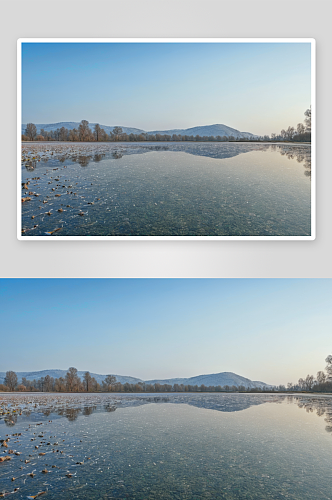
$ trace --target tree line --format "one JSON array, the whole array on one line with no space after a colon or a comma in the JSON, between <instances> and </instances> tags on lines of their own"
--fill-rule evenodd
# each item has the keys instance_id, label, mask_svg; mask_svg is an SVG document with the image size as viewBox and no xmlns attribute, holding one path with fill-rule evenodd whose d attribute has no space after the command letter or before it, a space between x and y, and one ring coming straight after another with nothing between
<instances>
[{"instance_id":1,"label":"tree line","mask_svg":"<svg viewBox=\"0 0 332 500\"><path fill-rule=\"evenodd\" d=\"M290 381L287 385L287 391L295 391L318 392L332 392L332 355L329 355L325 360L326 364L327 362L325 371L318 371L316 377L308 374L305 378L300 378L297 383L294 384Z\"/></svg>"},{"instance_id":2,"label":"tree line","mask_svg":"<svg viewBox=\"0 0 332 500\"><path fill-rule=\"evenodd\" d=\"M90 129L88 120L82 120L79 125L78 129L75 128L70 130L64 127L52 131L48 131L41 129L38 135L36 125L32 123L28 123L25 130L25 134L22 135L22 141L55 141L78 142L179 142L262 142L288 141L293 142L311 142L311 108L304 113L306 117L304 123L299 123L296 129L289 126L287 130L283 130L278 134L271 133L271 137L267 135L250 138L246 138L231 136L195 136L176 134L171 135L167 134L132 133L128 134L124 132L121 127L117 126L108 134L99 124L95 124L93 130Z\"/></svg>"},{"instance_id":3,"label":"tree line","mask_svg":"<svg viewBox=\"0 0 332 500\"><path fill-rule=\"evenodd\" d=\"M54 378L48 375L37 380L27 380L24 376L19 384L17 374L13 371L7 371L5 377L4 384L0 384L0 391L41 392L128 392L136 393L143 392L151 393L152 392L160 393L166 392L246 392L250 393L265 392L332 392L332 354L326 358L326 372L318 371L316 379L313 375L309 375L305 378L300 378L296 384L288 383L287 386L281 385L276 387L250 388L243 385L237 386L234 385L216 386L173 384L175 385L158 383L152 384L140 382L134 384L126 383L123 384L117 381L115 375L107 375L100 385L89 371L85 372L82 379L78 376L78 372L76 368L70 367L67 372L65 377Z\"/></svg>"},{"instance_id":4,"label":"tree line","mask_svg":"<svg viewBox=\"0 0 332 500\"><path fill-rule=\"evenodd\" d=\"M311 107L304 112L305 118L303 123L299 123L296 128L289 126L286 130L282 128L281 133L277 134L271 133L271 140L283 141L304 142L311 142Z\"/></svg>"},{"instance_id":5,"label":"tree line","mask_svg":"<svg viewBox=\"0 0 332 500\"><path fill-rule=\"evenodd\" d=\"M140 382L134 384L126 383L123 384L117 381L115 375L107 375L100 385L95 378L91 376L90 372L85 372L82 379L78 376L78 372L76 368L70 367L64 377L54 378L48 375L38 379L28 380L24 376L19 384L17 374L13 371L7 371L4 381L4 384L0 384L0 391L39 392L138 392L219 392L264 392L266 389L255 388L251 388L243 386L227 386L215 386L174 384L175 385L157 383L151 384Z\"/></svg>"}]
</instances>

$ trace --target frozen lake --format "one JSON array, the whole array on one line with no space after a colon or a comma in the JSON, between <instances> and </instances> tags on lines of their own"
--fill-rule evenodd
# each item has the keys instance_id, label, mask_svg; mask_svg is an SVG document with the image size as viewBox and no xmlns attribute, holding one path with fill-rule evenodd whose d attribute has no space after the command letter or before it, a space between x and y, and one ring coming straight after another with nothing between
<instances>
[{"instance_id":1,"label":"frozen lake","mask_svg":"<svg viewBox=\"0 0 332 500\"><path fill-rule=\"evenodd\" d=\"M70 236L311 236L311 145L281 145L232 143L39 143L22 144L22 200L22 232L24 236Z\"/></svg>"},{"instance_id":2,"label":"frozen lake","mask_svg":"<svg viewBox=\"0 0 332 500\"><path fill-rule=\"evenodd\" d=\"M332 396L306 395L289 396L265 394L122 394L49 394L41 393L9 394L1 393L0 398L0 437L8 445L0 447L0 457L12 459L0 462L0 493L16 492L13 498L22 499L45 491L44 499L135 499L139 500L212 499L263 499L324 500L332 498L332 475L331 471L332 451Z\"/></svg>"}]
</instances>

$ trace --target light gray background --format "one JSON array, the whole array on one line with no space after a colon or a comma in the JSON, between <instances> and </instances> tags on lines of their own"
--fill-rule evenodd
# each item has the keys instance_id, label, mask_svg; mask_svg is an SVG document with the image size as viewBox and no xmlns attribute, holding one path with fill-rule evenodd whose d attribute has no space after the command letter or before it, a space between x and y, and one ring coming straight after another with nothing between
<instances>
[{"instance_id":1,"label":"light gray background","mask_svg":"<svg viewBox=\"0 0 332 500\"><path fill-rule=\"evenodd\" d=\"M218 0L127 0L123 1L45 0L2 0L1 59L1 169L2 173L1 196L1 242L0 277L332 277L332 248L331 225L332 214L331 117L331 47L331 18L332 2L328 0ZM16 40L23 37L266 37L312 37L317 41L317 236L315 241L302 242L298 241L175 241L55 241L17 241L16 233Z\"/></svg>"}]
</instances>

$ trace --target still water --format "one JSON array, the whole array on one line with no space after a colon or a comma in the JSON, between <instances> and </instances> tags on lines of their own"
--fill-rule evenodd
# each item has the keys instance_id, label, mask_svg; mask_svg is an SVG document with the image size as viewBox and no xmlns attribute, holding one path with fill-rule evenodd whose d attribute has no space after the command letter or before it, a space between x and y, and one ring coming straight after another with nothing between
<instances>
[{"instance_id":1,"label":"still water","mask_svg":"<svg viewBox=\"0 0 332 500\"><path fill-rule=\"evenodd\" d=\"M10 456L11 460L0 462L0 493L9 493L19 500L43 492L44 499L135 499L139 500L212 499L281 499L316 500L332 498L332 396L293 395L295 396L232 394L146 394L142 395L98 394L16 394L0 395L0 438L6 441L7 447L1 447L0 457Z\"/></svg>"},{"instance_id":2,"label":"still water","mask_svg":"<svg viewBox=\"0 0 332 500\"><path fill-rule=\"evenodd\" d=\"M228 143L141 143L22 143L22 216L22 235L27 236L43 236L47 237L68 236L311 236L311 145L283 145Z\"/></svg>"}]
</instances>

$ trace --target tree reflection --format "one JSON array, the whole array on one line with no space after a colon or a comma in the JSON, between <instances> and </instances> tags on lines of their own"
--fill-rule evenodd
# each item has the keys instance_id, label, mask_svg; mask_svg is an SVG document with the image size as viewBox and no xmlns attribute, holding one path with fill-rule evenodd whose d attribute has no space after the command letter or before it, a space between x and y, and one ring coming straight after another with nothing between
<instances>
[{"instance_id":1,"label":"tree reflection","mask_svg":"<svg viewBox=\"0 0 332 500\"><path fill-rule=\"evenodd\" d=\"M87 156L79 156L78 158L78 162L82 168L83 167L89 166L88 165L91 157Z\"/></svg>"},{"instance_id":2,"label":"tree reflection","mask_svg":"<svg viewBox=\"0 0 332 500\"><path fill-rule=\"evenodd\" d=\"M105 405L104 408L106 412L112 412L116 411L117 407L116 409L116 406L112 405Z\"/></svg>"},{"instance_id":3,"label":"tree reflection","mask_svg":"<svg viewBox=\"0 0 332 500\"><path fill-rule=\"evenodd\" d=\"M25 164L25 166L26 170L30 172L34 171L35 167L36 169L37 161L35 160L28 160Z\"/></svg>"},{"instance_id":4,"label":"tree reflection","mask_svg":"<svg viewBox=\"0 0 332 500\"><path fill-rule=\"evenodd\" d=\"M97 408L97 406L87 406L83 408L83 412L82 412L84 416L88 416L92 414Z\"/></svg>"},{"instance_id":5,"label":"tree reflection","mask_svg":"<svg viewBox=\"0 0 332 500\"><path fill-rule=\"evenodd\" d=\"M123 154L119 152L116 151L112 153L112 157L115 159L119 159L123 157Z\"/></svg>"},{"instance_id":6,"label":"tree reflection","mask_svg":"<svg viewBox=\"0 0 332 500\"><path fill-rule=\"evenodd\" d=\"M324 416L324 419L327 424L325 428L326 432L332 433L332 402L331 398L308 398L297 396L291 396L290 398L297 403L298 407L305 410L306 412L311 413L315 412L318 417Z\"/></svg>"},{"instance_id":7,"label":"tree reflection","mask_svg":"<svg viewBox=\"0 0 332 500\"><path fill-rule=\"evenodd\" d=\"M100 154L96 153L94 156L93 160L94 162L98 162L102 160L103 157L105 157L105 154Z\"/></svg>"},{"instance_id":8,"label":"tree reflection","mask_svg":"<svg viewBox=\"0 0 332 500\"><path fill-rule=\"evenodd\" d=\"M296 147L288 145L273 145L269 147L274 151L278 151L282 156L286 156L288 159L295 160L299 163L303 163L305 170L304 175L311 178L311 148L304 146L298 146Z\"/></svg>"},{"instance_id":9,"label":"tree reflection","mask_svg":"<svg viewBox=\"0 0 332 500\"><path fill-rule=\"evenodd\" d=\"M17 415L15 414L10 414L12 415L5 416L4 421L6 426L9 427L14 427L17 422Z\"/></svg>"}]
</instances>

